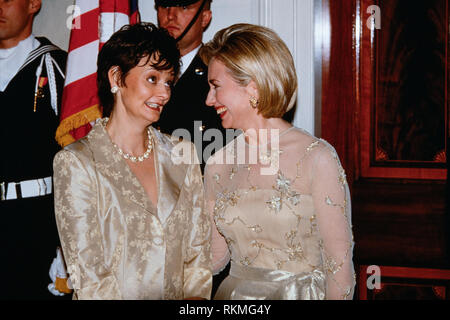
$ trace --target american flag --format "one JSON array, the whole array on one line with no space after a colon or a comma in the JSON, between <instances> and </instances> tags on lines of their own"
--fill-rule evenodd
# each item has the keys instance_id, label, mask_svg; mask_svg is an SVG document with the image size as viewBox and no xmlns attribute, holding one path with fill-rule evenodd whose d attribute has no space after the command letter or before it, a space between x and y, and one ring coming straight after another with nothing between
<instances>
[{"instance_id":1,"label":"american flag","mask_svg":"<svg viewBox=\"0 0 450 320\"><path fill-rule=\"evenodd\" d=\"M100 49L113 33L118 30L124 25L130 23L135 23L139 21L138 0L76 0L69 45L65 84L63 93L60 123L56 133L56 140L63 147L85 136L91 128L91 123L101 116L101 110L97 93L96 75L97 65L97 56Z\"/></svg>"}]
</instances>

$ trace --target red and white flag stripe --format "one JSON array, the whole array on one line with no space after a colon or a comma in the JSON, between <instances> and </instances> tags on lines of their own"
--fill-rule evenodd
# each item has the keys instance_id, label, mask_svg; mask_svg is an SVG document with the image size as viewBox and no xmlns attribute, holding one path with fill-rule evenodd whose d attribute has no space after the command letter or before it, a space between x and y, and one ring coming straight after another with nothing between
<instances>
[{"instance_id":1,"label":"red and white flag stripe","mask_svg":"<svg viewBox=\"0 0 450 320\"><path fill-rule=\"evenodd\" d=\"M75 0L75 10L78 14L73 16L73 28L71 32L66 72L66 77L62 103L61 122L56 134L57 141L63 146L71 143L87 134L91 127L89 123L101 116L97 91L96 77L97 63L97 55L102 45L118 30L124 25L130 23L130 15L136 16L136 12L130 12L130 0ZM136 1L133 6L137 11Z\"/></svg>"}]
</instances>

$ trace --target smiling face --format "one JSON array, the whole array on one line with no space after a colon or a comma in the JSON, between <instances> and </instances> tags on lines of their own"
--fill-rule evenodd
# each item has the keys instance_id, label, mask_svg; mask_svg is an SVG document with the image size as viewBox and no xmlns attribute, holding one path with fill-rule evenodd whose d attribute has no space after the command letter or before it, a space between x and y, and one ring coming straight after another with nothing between
<instances>
[{"instance_id":1,"label":"smiling face","mask_svg":"<svg viewBox=\"0 0 450 320\"><path fill-rule=\"evenodd\" d=\"M22 40L26 39L31 33L34 14L40 9L41 4L41 0L0 0L0 48L10 48L15 46Z\"/></svg>"},{"instance_id":2,"label":"smiling face","mask_svg":"<svg viewBox=\"0 0 450 320\"><path fill-rule=\"evenodd\" d=\"M252 95L258 98L256 89L252 80L247 86L242 86L233 78L224 64L219 60L213 58L208 67L208 80L210 88L206 101L206 104L215 108L222 120L222 124L223 128L246 129L249 125L253 117L257 116L257 110L250 107L249 100Z\"/></svg>"},{"instance_id":3,"label":"smiling face","mask_svg":"<svg viewBox=\"0 0 450 320\"><path fill-rule=\"evenodd\" d=\"M174 79L174 74L172 69L166 70L157 70L154 66L155 60L143 57L137 66L131 69L126 76L123 84L121 85L117 78L115 67L111 68L109 73L111 86L117 85L119 88L115 100L114 113L118 115L125 115L138 123L142 123L146 126L154 122L158 121L163 107L169 100Z\"/></svg>"},{"instance_id":4,"label":"smiling face","mask_svg":"<svg viewBox=\"0 0 450 320\"><path fill-rule=\"evenodd\" d=\"M163 7L159 6L157 9L157 17L159 26L167 30L172 37L177 38L182 34L197 12L203 1L199 1L190 5L182 7ZM211 19L211 11L207 9L203 9L199 17L187 33L178 43L181 55L185 55L200 45L202 41L203 31L209 23Z\"/></svg>"}]
</instances>

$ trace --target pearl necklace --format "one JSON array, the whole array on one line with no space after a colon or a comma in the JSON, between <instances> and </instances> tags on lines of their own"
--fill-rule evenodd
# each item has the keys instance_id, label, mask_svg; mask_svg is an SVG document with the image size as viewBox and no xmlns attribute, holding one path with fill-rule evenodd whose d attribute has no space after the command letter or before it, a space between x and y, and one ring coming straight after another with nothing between
<instances>
[{"instance_id":1,"label":"pearl necklace","mask_svg":"<svg viewBox=\"0 0 450 320\"><path fill-rule=\"evenodd\" d=\"M138 162L142 162L149 157L153 149L153 145L152 141L150 128L148 128L147 131L148 139L148 143L147 148L145 152L142 156L137 156L137 157L125 152L113 142L113 146L117 149L118 152L124 159L132 161L134 163Z\"/></svg>"}]
</instances>

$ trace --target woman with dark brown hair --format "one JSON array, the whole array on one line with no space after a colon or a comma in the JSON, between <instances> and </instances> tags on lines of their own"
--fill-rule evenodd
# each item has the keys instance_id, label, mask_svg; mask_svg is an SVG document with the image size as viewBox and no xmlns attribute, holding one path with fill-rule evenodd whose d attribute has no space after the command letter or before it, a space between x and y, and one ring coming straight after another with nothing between
<instances>
[{"instance_id":1,"label":"woman with dark brown hair","mask_svg":"<svg viewBox=\"0 0 450 320\"><path fill-rule=\"evenodd\" d=\"M210 222L203 210L203 184L194 146L189 142L179 141L154 129L151 124L158 120L165 104L170 98L172 85L179 68L180 55L175 41L166 31L151 24L143 23L124 27L113 35L101 49L98 59L98 87L104 118L99 120L86 137L68 146L56 155L54 165L56 219L69 275L75 291L74 297L80 299L167 299L200 298L209 299L212 280L210 268ZM184 158L178 159L175 151L179 149L185 150Z\"/></svg>"}]
</instances>

